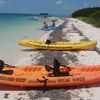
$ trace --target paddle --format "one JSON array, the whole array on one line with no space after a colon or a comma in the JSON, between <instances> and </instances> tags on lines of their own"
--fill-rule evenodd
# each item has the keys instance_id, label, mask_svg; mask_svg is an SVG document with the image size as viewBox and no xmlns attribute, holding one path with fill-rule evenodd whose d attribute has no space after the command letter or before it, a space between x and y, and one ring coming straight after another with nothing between
<instances>
[{"instance_id":1,"label":"paddle","mask_svg":"<svg viewBox=\"0 0 100 100\"><path fill-rule=\"evenodd\" d=\"M59 61L55 58L54 59L54 66L60 66L61 65Z\"/></svg>"},{"instance_id":2,"label":"paddle","mask_svg":"<svg viewBox=\"0 0 100 100\"><path fill-rule=\"evenodd\" d=\"M50 72L50 70L59 71L60 64L58 60L56 59L54 59L54 62L53 67L48 66L50 65L45 65L45 69Z\"/></svg>"},{"instance_id":3,"label":"paddle","mask_svg":"<svg viewBox=\"0 0 100 100\"><path fill-rule=\"evenodd\" d=\"M59 70L60 66L62 66L69 69L70 71L71 69L71 68L65 65L61 65L59 61L55 58L54 59L54 65L53 65L55 70Z\"/></svg>"}]
</instances>

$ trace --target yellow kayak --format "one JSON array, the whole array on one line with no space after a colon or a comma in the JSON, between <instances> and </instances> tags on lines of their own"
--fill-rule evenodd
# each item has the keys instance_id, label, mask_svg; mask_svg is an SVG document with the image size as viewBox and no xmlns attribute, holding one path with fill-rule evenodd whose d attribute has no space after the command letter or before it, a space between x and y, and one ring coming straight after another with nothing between
<instances>
[{"instance_id":1,"label":"yellow kayak","mask_svg":"<svg viewBox=\"0 0 100 100\"><path fill-rule=\"evenodd\" d=\"M22 40L19 42L19 46L20 45L33 48L33 49L37 49L52 50L86 50L91 49L96 47L97 42L96 41L92 41L80 42L55 42L48 44L44 43L46 42L41 41L37 40L39 41L35 40Z\"/></svg>"}]
</instances>

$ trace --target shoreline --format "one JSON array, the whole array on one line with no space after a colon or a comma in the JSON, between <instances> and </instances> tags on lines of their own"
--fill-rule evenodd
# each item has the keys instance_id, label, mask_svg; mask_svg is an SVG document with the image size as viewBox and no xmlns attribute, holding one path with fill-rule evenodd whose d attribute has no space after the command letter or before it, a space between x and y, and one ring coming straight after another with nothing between
<instances>
[{"instance_id":1,"label":"shoreline","mask_svg":"<svg viewBox=\"0 0 100 100\"><path fill-rule=\"evenodd\" d=\"M27 54L26 53L25 56L20 58L20 60L15 63L16 66L19 66L19 65L39 65L39 64L45 65L45 59L43 63L40 63L42 61L38 59L41 59L43 57L45 58L44 56L45 54L42 54L42 52L45 52L45 50L41 50L39 51L39 50L34 50L32 48L29 48L27 50L29 49L29 52ZM43 36L39 39L38 40L45 41L50 38L50 36L52 33L55 33L55 31L49 31L45 33ZM59 19L58 19L57 26L61 25L61 24L63 24L63 21ZM48 51L46 50L46 51ZM24 47L25 48L25 47Z\"/></svg>"}]
</instances>

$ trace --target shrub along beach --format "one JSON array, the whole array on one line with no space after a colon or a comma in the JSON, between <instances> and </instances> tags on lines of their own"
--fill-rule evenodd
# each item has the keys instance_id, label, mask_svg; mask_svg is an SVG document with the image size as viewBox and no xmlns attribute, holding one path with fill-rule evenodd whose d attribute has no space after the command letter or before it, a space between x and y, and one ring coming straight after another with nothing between
<instances>
[{"instance_id":1,"label":"shrub along beach","mask_svg":"<svg viewBox=\"0 0 100 100\"><path fill-rule=\"evenodd\" d=\"M77 11L72 14L72 17L77 18L86 22L92 24L97 27L100 27L100 7L94 7L92 8L85 8Z\"/></svg>"}]
</instances>

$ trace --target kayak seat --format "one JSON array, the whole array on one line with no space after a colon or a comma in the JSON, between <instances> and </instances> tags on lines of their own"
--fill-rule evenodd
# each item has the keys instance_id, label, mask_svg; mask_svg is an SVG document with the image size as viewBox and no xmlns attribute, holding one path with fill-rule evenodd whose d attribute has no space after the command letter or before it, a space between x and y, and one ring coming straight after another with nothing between
<instances>
[{"instance_id":1,"label":"kayak seat","mask_svg":"<svg viewBox=\"0 0 100 100\"><path fill-rule=\"evenodd\" d=\"M50 72L51 71L55 68L53 68L47 65L45 65L45 67L46 71Z\"/></svg>"},{"instance_id":2,"label":"kayak seat","mask_svg":"<svg viewBox=\"0 0 100 100\"><path fill-rule=\"evenodd\" d=\"M0 74L4 74L11 75L13 74L13 70L2 70L1 72L0 70Z\"/></svg>"},{"instance_id":3,"label":"kayak seat","mask_svg":"<svg viewBox=\"0 0 100 100\"><path fill-rule=\"evenodd\" d=\"M51 44L51 41L50 40L46 40L45 44Z\"/></svg>"},{"instance_id":4,"label":"kayak seat","mask_svg":"<svg viewBox=\"0 0 100 100\"><path fill-rule=\"evenodd\" d=\"M53 76L51 75L56 76L70 76L69 71L65 72L61 72L58 70L53 70L55 69L47 65L45 65L45 67L46 71L51 72L52 70L52 73L50 74L47 75L49 76Z\"/></svg>"}]
</instances>

